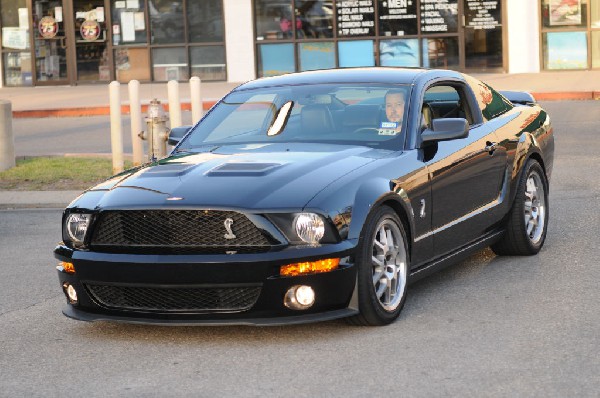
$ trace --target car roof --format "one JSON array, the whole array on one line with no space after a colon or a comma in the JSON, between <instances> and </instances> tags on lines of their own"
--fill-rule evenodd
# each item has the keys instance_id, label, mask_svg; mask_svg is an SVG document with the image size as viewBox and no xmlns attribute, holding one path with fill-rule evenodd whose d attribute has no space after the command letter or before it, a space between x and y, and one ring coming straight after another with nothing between
<instances>
[{"instance_id":1,"label":"car roof","mask_svg":"<svg viewBox=\"0 0 600 398\"><path fill-rule=\"evenodd\" d=\"M342 83L375 83L398 84L413 84L418 77L428 77L429 74L431 78L444 76L451 77L460 77L459 73L454 71L416 68L374 67L369 67L365 68L349 68L320 70L286 74L278 76L262 78L248 82L237 87L236 90L242 90L276 86L316 84L322 84L331 83L335 84Z\"/></svg>"}]
</instances>

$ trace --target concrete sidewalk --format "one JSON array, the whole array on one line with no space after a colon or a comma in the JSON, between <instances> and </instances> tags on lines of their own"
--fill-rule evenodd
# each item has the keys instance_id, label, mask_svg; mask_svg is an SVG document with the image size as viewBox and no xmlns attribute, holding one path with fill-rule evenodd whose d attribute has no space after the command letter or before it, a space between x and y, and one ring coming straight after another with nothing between
<instances>
[{"instance_id":1,"label":"concrete sidewalk","mask_svg":"<svg viewBox=\"0 0 600 398\"><path fill-rule=\"evenodd\" d=\"M12 101L13 117L21 118L91 116L109 114L109 95L108 84L96 84L92 85L42 87L0 88L0 99ZM532 92L537 100L585 100L600 99L600 70L588 71L563 71L526 74L509 74L497 73L472 75L500 90L515 90ZM209 108L212 104L241 83L213 82L203 82L202 87L202 96L205 108ZM167 104L167 83L146 83L141 85L140 97L144 105L148 103L156 97L163 103ZM180 83L179 87L182 106L184 110L189 110L189 83ZM128 113L129 96L127 84L121 84L121 101L123 105L123 113Z\"/></svg>"}]
</instances>

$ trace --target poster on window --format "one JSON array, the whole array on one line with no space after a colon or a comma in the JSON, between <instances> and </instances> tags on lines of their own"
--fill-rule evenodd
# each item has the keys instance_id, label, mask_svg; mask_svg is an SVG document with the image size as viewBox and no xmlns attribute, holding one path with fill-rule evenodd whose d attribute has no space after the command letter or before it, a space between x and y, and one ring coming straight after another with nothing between
<instances>
[{"instance_id":1,"label":"poster on window","mask_svg":"<svg viewBox=\"0 0 600 398\"><path fill-rule=\"evenodd\" d=\"M579 25L582 23L581 0L550 0L549 11L549 20L551 26L562 25Z\"/></svg>"},{"instance_id":2,"label":"poster on window","mask_svg":"<svg viewBox=\"0 0 600 398\"><path fill-rule=\"evenodd\" d=\"M552 70L569 69L587 69L588 53L586 32L552 32L547 34L546 38L547 48L547 52L545 62L545 67Z\"/></svg>"},{"instance_id":3,"label":"poster on window","mask_svg":"<svg viewBox=\"0 0 600 398\"><path fill-rule=\"evenodd\" d=\"M458 32L458 0L420 0L421 18L421 33L426 34L453 33Z\"/></svg>"},{"instance_id":4,"label":"poster on window","mask_svg":"<svg viewBox=\"0 0 600 398\"><path fill-rule=\"evenodd\" d=\"M340 0L336 4L338 36L370 36L375 34L375 25L374 0Z\"/></svg>"}]
</instances>

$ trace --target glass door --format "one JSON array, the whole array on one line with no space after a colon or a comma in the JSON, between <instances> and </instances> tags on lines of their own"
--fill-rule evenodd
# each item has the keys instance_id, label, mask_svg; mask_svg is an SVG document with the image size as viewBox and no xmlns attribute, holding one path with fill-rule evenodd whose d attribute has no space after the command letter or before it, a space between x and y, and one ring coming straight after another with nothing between
<instances>
[{"instance_id":1,"label":"glass door","mask_svg":"<svg viewBox=\"0 0 600 398\"><path fill-rule=\"evenodd\" d=\"M469 0L464 2L463 8L465 17L464 24L465 60L465 68L468 70L474 70L479 72L488 71L502 71L503 65L503 42L502 19L502 0Z\"/></svg>"},{"instance_id":2,"label":"glass door","mask_svg":"<svg viewBox=\"0 0 600 398\"><path fill-rule=\"evenodd\" d=\"M67 41L63 15L63 0L34 0L32 9L34 28L34 39L35 73L36 85L68 84Z\"/></svg>"},{"instance_id":3,"label":"glass door","mask_svg":"<svg viewBox=\"0 0 600 398\"><path fill-rule=\"evenodd\" d=\"M105 15L104 0L73 0L73 6L76 70L76 80L79 82L106 81L110 81L110 73L109 52L107 46L107 37Z\"/></svg>"}]
</instances>

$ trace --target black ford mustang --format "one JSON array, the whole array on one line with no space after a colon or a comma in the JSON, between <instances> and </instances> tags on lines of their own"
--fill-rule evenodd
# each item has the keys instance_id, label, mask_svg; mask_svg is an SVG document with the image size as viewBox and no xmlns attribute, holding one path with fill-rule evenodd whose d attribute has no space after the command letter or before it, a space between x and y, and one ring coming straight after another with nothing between
<instances>
[{"instance_id":1,"label":"black ford mustang","mask_svg":"<svg viewBox=\"0 0 600 398\"><path fill-rule=\"evenodd\" d=\"M215 105L195 127L172 130L170 142L177 145L169 156L116 176L80 195L63 213L63 242L55 250L59 279L68 301L64 314L85 321L110 320L140 323L187 324L275 324L304 322L346 317L356 324L381 325L395 321L403 307L409 283L489 245L498 254L535 255L544 243L548 222L548 184L552 170L554 143L549 117L526 92L498 92L474 78L453 71L385 68L368 68L306 72L256 80L239 86Z\"/></svg>"}]
</instances>

